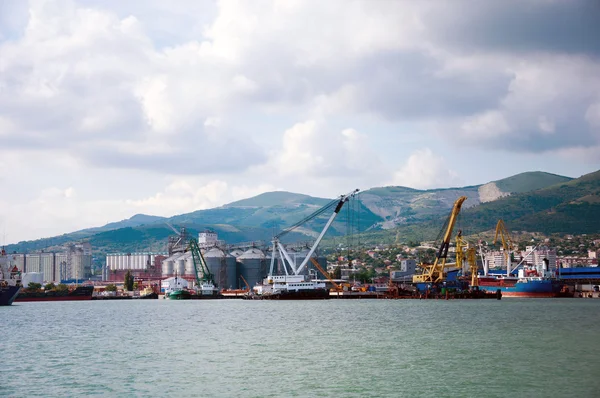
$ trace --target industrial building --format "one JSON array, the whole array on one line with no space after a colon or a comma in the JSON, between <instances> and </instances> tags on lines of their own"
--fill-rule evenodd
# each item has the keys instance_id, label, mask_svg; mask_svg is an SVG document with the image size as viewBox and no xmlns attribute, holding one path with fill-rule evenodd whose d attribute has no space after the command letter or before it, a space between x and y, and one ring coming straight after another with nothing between
<instances>
[{"instance_id":1,"label":"industrial building","mask_svg":"<svg viewBox=\"0 0 600 398\"><path fill-rule=\"evenodd\" d=\"M30 273L38 273L42 275L43 282L62 283L60 282L79 281L87 279L91 276L92 253L91 246L87 241L83 243L64 245L64 252L17 253L12 255L19 270L25 274Z\"/></svg>"},{"instance_id":2,"label":"industrial building","mask_svg":"<svg viewBox=\"0 0 600 398\"><path fill-rule=\"evenodd\" d=\"M198 243L207 266L214 279L215 284L221 289L232 289L245 288L244 278L250 287L262 282L268 273L271 261L271 253L259 247L262 242L252 242L227 245L224 241L219 240L216 232L206 230L198 234ZM164 280L177 277L193 285L196 279L196 274L192 254L185 243L187 233L183 227L178 235L169 239L169 253L111 253L106 256L106 264L103 271L103 281L122 282L128 270L136 280ZM290 247L290 256L298 266L309 251L305 245L298 245L295 249ZM309 263L303 272L307 275L312 275L316 278L322 278L312 263ZM325 269L327 265L325 257L314 256L316 261ZM280 269L280 260L276 257L275 266L275 272L284 272ZM203 277L200 268L198 277Z\"/></svg>"},{"instance_id":3,"label":"industrial building","mask_svg":"<svg viewBox=\"0 0 600 398\"><path fill-rule=\"evenodd\" d=\"M129 271L135 278L142 279L158 279L162 278L161 265L164 259L167 258L166 253L112 253L106 255L106 263L103 269L102 280L107 281L120 282L124 280L125 274Z\"/></svg>"}]
</instances>

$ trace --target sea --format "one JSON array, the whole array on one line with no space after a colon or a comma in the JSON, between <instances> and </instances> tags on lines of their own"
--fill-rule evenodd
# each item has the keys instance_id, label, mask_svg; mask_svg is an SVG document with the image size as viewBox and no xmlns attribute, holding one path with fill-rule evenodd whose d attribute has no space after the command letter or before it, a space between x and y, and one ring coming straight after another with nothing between
<instances>
[{"instance_id":1,"label":"sea","mask_svg":"<svg viewBox=\"0 0 600 398\"><path fill-rule=\"evenodd\" d=\"M144 300L15 303L9 307L0 307L0 396L17 397L117 396L122 397L548 397L600 397L600 299L507 299L499 300L383 300L267 301L219 300L196 300L190 301Z\"/></svg>"}]
</instances>

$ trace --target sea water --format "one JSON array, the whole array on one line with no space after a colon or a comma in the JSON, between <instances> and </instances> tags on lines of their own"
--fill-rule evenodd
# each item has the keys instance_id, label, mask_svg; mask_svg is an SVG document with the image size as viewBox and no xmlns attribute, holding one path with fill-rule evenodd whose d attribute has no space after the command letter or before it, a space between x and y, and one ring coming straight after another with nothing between
<instances>
[{"instance_id":1,"label":"sea water","mask_svg":"<svg viewBox=\"0 0 600 398\"><path fill-rule=\"evenodd\" d=\"M600 299L504 299L498 300L393 300L263 301L222 300L188 301L148 300L16 303L9 307L0 307L0 396L80 396L305 397L600 397Z\"/></svg>"}]
</instances>

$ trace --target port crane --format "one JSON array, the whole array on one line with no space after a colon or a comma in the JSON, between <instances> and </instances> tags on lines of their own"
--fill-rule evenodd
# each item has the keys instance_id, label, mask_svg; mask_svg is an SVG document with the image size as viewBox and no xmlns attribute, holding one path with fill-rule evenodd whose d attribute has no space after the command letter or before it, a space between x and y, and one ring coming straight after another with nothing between
<instances>
[{"instance_id":1,"label":"port crane","mask_svg":"<svg viewBox=\"0 0 600 398\"><path fill-rule=\"evenodd\" d=\"M191 251L197 285L197 288L202 291L203 294L212 294L215 288L214 278L208 267L199 247L196 239L192 238L189 240L188 249ZM202 277L199 276L199 270L201 271Z\"/></svg>"},{"instance_id":2,"label":"port crane","mask_svg":"<svg viewBox=\"0 0 600 398\"><path fill-rule=\"evenodd\" d=\"M454 204L447 222L447 226L443 240L437 252L435 260L433 264L419 264L422 270L421 274L413 276L413 283L437 283L442 282L445 278L445 270L447 255L450 243L452 232L463 203L468 198L465 196L461 196L456 200Z\"/></svg>"},{"instance_id":3,"label":"port crane","mask_svg":"<svg viewBox=\"0 0 600 398\"><path fill-rule=\"evenodd\" d=\"M502 219L499 219L497 223L495 231L495 235L493 243L495 245L497 241L499 236L500 236L505 258L507 270L506 276L509 277L512 270L511 267L511 254L514 249L514 245Z\"/></svg>"},{"instance_id":4,"label":"port crane","mask_svg":"<svg viewBox=\"0 0 600 398\"><path fill-rule=\"evenodd\" d=\"M478 277L477 254L475 246L470 246L468 242L464 238L462 235L462 231L459 230L456 239L456 265L464 274L468 264L469 274L471 277L471 286L478 286Z\"/></svg>"},{"instance_id":5,"label":"port crane","mask_svg":"<svg viewBox=\"0 0 600 398\"><path fill-rule=\"evenodd\" d=\"M274 237L272 241L272 254L268 278L269 282L273 280L273 276L276 254L278 254L282 261L284 276L300 276L304 270L322 239L345 203L359 192L359 188L349 193L340 196L339 199L333 201L304 219L283 231ZM335 208L333 212L307 254L298 266L294 261L280 240L281 237L322 214L331 208Z\"/></svg>"},{"instance_id":6,"label":"port crane","mask_svg":"<svg viewBox=\"0 0 600 398\"><path fill-rule=\"evenodd\" d=\"M336 291L341 291L343 290L342 286L341 286L332 279L328 272L325 271L315 259L311 257L310 259L312 263L330 282L334 287L335 292Z\"/></svg>"},{"instance_id":7,"label":"port crane","mask_svg":"<svg viewBox=\"0 0 600 398\"><path fill-rule=\"evenodd\" d=\"M243 275L240 274L240 277L246 286L246 290L247 292L251 291L251 290L250 286L246 280L243 276Z\"/></svg>"}]
</instances>

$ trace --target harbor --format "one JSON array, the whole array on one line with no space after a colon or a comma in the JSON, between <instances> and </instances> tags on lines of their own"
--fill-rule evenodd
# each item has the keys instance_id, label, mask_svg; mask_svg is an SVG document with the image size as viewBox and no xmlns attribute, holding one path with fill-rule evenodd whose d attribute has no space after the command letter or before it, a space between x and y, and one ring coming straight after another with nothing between
<instances>
[{"instance_id":1,"label":"harbor","mask_svg":"<svg viewBox=\"0 0 600 398\"><path fill-rule=\"evenodd\" d=\"M597 390L595 361L600 353L596 340L600 314L597 300L551 299L517 299L507 300L369 300L259 301L225 300L196 301L144 300L17 303L2 310L18 319L4 325L2 395L12 396L26 390L30 396L48 395L48 387L72 395L115 395L124 396L197 394L204 396L312 396L315 390L325 396L447 396L450 389L458 396L468 396L483 391L490 396L567 396L592 397ZM303 383L274 383L275 373L285 378L300 374ZM23 331L37 331L24 338ZM554 359L548 364L549 349ZM472 375L466 384L464 373ZM500 371L505 375L501 380L496 377ZM574 373L580 382L572 383ZM22 377L25 368L29 377Z\"/></svg>"}]
</instances>

